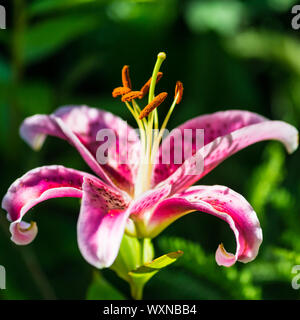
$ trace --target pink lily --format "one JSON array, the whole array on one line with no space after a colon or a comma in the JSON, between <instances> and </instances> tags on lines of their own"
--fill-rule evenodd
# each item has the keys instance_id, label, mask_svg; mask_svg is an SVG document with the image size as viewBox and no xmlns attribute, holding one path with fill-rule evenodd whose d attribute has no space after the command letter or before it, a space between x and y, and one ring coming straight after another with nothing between
<instances>
[{"instance_id":1,"label":"pink lily","mask_svg":"<svg viewBox=\"0 0 300 320\"><path fill-rule=\"evenodd\" d=\"M23 139L34 149L40 149L47 135L55 136L65 140L75 147L92 170L95 175L59 166L45 166L30 171L14 182L3 199L2 208L7 211L13 242L20 245L28 244L36 237L38 229L36 223L25 223L23 218L30 208L45 200L58 197L73 197L82 198L77 230L78 234L78 244L83 257L92 265L98 268L110 267L116 259L124 233L139 238L154 238L174 221L188 213L200 211L213 215L227 222L234 233L236 240L236 253L228 253L221 243L216 252L217 264L229 267L237 261L248 262L256 258L262 239L262 231L256 214L244 197L229 188L217 185L213 186L192 185L230 156L253 143L266 140L277 140L283 143L290 154L298 148L298 132L293 126L281 121L272 121L252 112L237 110L232 110L200 116L186 122L173 131L175 136L185 129L204 129L204 145L200 147L193 143L187 147L193 150L193 157L183 157L183 164L164 164L160 159L170 144L176 152L180 152L176 142L169 144L172 133L159 146L161 137L159 134L152 137L149 131L158 127L157 106L166 97L154 98L154 91L160 66L166 55L160 52L152 77L140 91L132 91L127 66L123 70L123 86L114 90L113 96L122 95L122 99L136 120L141 133L141 142L135 131L121 119L108 112L85 106L69 106L60 108L51 115L37 115L27 118L21 126L20 133ZM98 148L103 142L97 141L96 136L100 129L112 129L116 135L116 147L115 154L111 154L106 164L100 165L96 157ZM161 128L164 129L175 106L181 101L183 86L178 83L173 104ZM204 156L204 170L198 174L193 173L193 160ZM143 97L149 91L148 104L142 118L140 108L135 99ZM152 157L159 160L153 165L146 164L141 160ZM127 148L124 154L122 147L126 142ZM128 133L132 139L127 142Z\"/></svg>"}]
</instances>

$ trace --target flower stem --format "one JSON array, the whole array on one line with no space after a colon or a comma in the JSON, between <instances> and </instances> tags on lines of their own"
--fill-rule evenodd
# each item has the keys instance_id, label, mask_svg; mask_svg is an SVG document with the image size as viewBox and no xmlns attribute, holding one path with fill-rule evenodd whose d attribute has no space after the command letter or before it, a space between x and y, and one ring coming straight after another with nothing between
<instances>
[{"instance_id":1,"label":"flower stem","mask_svg":"<svg viewBox=\"0 0 300 320\"><path fill-rule=\"evenodd\" d=\"M137 285L135 282L131 281L130 283L131 291L131 295L134 300L142 300L143 298L143 293L144 285Z\"/></svg>"}]
</instances>

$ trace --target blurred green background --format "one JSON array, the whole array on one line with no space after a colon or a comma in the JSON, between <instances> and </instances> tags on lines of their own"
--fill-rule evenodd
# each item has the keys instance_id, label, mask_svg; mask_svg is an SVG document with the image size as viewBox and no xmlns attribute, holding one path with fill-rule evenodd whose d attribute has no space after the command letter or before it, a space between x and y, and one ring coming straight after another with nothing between
<instances>
[{"instance_id":1,"label":"blurred green background","mask_svg":"<svg viewBox=\"0 0 300 320\"><path fill-rule=\"evenodd\" d=\"M158 1L44 0L11 0L6 6L8 21L7 30L0 30L0 106L1 198L14 180L29 170L42 165L59 164L83 170L88 170L82 159L72 147L60 139L48 138L42 150L36 154L19 137L18 128L24 118L37 113L50 113L63 104L87 104L114 112L135 125L127 110L120 101L111 97L112 89L120 84L120 69L125 64L130 64L133 84L138 88L150 77L157 52L165 51L168 57L163 66L164 77L159 85L164 91L173 92L176 80L181 80L185 85L184 99L174 112L169 125L170 129L192 117L230 108L250 110L273 119L284 120L298 127L300 122L300 32L291 29L291 7L297 2L293 0L223 0L190 1L162 0ZM292 288L292 267L300 263L300 192L299 151L289 157L279 143L265 142L250 147L227 160L202 180L200 184L218 184L225 185L244 195L256 210L264 232L264 239L257 259L249 264L238 263L232 268L217 267L213 255L221 240L228 249L234 250L235 244L233 235L227 224L211 216L194 214L187 216L173 224L155 240L156 255L180 249L186 253L175 264L156 275L145 287L145 298L160 299L300 299L300 291ZM37 205L24 220L36 220L39 227L39 234L35 241L27 247L18 247L9 240L8 226L3 209L0 216L0 265L5 266L7 274L7 290L0 290L0 299L96 299L129 297L129 287L110 270L97 271L84 261L77 248L76 235L76 222L79 210L79 199L56 199ZM171 98L158 110L161 116L166 113Z\"/></svg>"}]
</instances>

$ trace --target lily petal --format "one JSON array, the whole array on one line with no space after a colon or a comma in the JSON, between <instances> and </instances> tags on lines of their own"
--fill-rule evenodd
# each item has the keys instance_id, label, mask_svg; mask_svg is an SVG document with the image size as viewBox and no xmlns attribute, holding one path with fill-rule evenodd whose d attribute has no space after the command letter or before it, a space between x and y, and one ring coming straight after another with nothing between
<instances>
[{"instance_id":1,"label":"lily petal","mask_svg":"<svg viewBox=\"0 0 300 320\"><path fill-rule=\"evenodd\" d=\"M181 193L176 195L161 202L156 208L148 222L148 228L149 236L154 237L174 221L187 214L194 211L199 211L211 214L227 222L234 233L236 240L236 250L235 254L229 253L225 250L221 243L216 252L216 260L218 264L229 267L234 264L237 260L245 263L253 260L257 255L262 239L262 231L256 214L251 206L241 195L226 187L217 186L194 186Z\"/></svg>"},{"instance_id":2,"label":"lily petal","mask_svg":"<svg viewBox=\"0 0 300 320\"><path fill-rule=\"evenodd\" d=\"M98 179L86 173L72 169L69 169L62 166L44 166L30 171L13 183L4 197L2 201L2 208L8 212L7 217L9 221L12 221L10 228L12 235L12 240L17 244L23 245L31 242L35 237L37 233L37 228L35 223L29 224L21 221L23 217L29 209L41 202L52 198L65 197L75 197L79 198L83 195L81 189L84 176L89 176L94 179Z\"/></svg>"},{"instance_id":3,"label":"lily petal","mask_svg":"<svg viewBox=\"0 0 300 320\"><path fill-rule=\"evenodd\" d=\"M133 201L132 202L129 209L130 213L130 218L135 221L134 232L132 232L134 236L143 237L147 237L148 221L152 213L158 204L162 201L167 198L170 193L171 189L171 185L165 185L160 188L151 189L144 193L138 198ZM127 232L129 228L131 225L127 225Z\"/></svg>"},{"instance_id":4,"label":"lily petal","mask_svg":"<svg viewBox=\"0 0 300 320\"><path fill-rule=\"evenodd\" d=\"M122 238L124 233L126 222L129 214L126 209L127 203L122 194L116 192L112 189L108 187L100 181L96 181L89 178L84 178L82 203L77 227L79 248L84 258L92 265L98 268L102 268L111 266L117 256Z\"/></svg>"},{"instance_id":5,"label":"lily petal","mask_svg":"<svg viewBox=\"0 0 300 320\"><path fill-rule=\"evenodd\" d=\"M159 185L164 184L169 184L173 185L172 194L177 193L189 187L208 173L228 157L254 143L266 140L276 140L282 142L290 154L298 148L298 132L296 128L284 122L280 121L261 120L260 122L248 125L247 125L228 134L216 138L202 147L191 157L185 160L185 161L178 169ZM199 171L195 171L195 164L197 161L203 163L203 170Z\"/></svg>"},{"instance_id":6,"label":"lily petal","mask_svg":"<svg viewBox=\"0 0 300 320\"><path fill-rule=\"evenodd\" d=\"M171 132L162 142L157 159L157 164L154 170L153 186L164 180L177 170L190 154L194 154L203 146L211 142L220 136L224 136L234 131L249 125L266 121L267 119L255 113L238 110L228 110L200 116L189 120L173 130ZM197 129L204 129L203 145L196 143ZM187 129L191 131L192 135L192 143L184 144L184 133ZM164 164L162 160L162 155L167 153L170 154L170 164ZM182 159L181 164L176 164L174 159Z\"/></svg>"},{"instance_id":7,"label":"lily petal","mask_svg":"<svg viewBox=\"0 0 300 320\"><path fill-rule=\"evenodd\" d=\"M31 146L36 149L41 147L47 135L55 136L66 140L76 147L85 160L94 171L102 178L109 183L107 175L117 184L124 189L130 189L137 174L137 169L139 153L139 140L135 131L124 121L120 118L108 112L85 106L67 106L59 108L53 115L36 115L25 119L20 129L20 133L24 140ZM115 133L116 139L116 146L112 146L108 148L112 152L108 152L109 156L108 163L101 166L97 163L96 158L97 150L105 141L97 141L97 134L100 129L108 129ZM61 119L58 125L56 118ZM127 148L123 148L126 144Z\"/></svg>"}]
</instances>

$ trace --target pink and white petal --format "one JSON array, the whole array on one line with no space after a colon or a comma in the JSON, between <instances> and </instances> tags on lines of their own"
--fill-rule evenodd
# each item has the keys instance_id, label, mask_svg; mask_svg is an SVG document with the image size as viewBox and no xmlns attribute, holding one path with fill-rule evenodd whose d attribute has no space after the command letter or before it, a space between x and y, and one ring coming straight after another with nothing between
<instances>
[{"instance_id":1,"label":"pink and white petal","mask_svg":"<svg viewBox=\"0 0 300 320\"><path fill-rule=\"evenodd\" d=\"M124 233L126 222L130 213L126 210L128 203L123 197L122 194L118 193L104 185L103 183L92 180L88 178L84 178L83 189L83 194L81 208L77 226L78 240L79 248L83 256L89 263L97 268L102 268L111 266L117 256L122 238Z\"/></svg>"},{"instance_id":2,"label":"pink and white petal","mask_svg":"<svg viewBox=\"0 0 300 320\"><path fill-rule=\"evenodd\" d=\"M53 115L55 118L59 118L63 124L63 127L67 127L78 139L81 144L85 147L96 161L97 149L106 141L97 141L97 134L102 129L112 130L116 138L116 146L108 146L108 154L109 156L107 164L103 166L107 174L111 176L112 180L121 185L132 185L137 173L137 169L139 154L139 139L134 129L127 125L127 123L120 118L108 112L85 106L66 106L58 109ZM73 145L73 141L61 131L61 125L59 126L53 121L53 117L45 115L36 115L25 120L20 128L20 132L25 141L35 148L40 148L45 139L46 135L51 135L68 140ZM95 167L92 163L93 170L98 174L100 169ZM91 165L90 157L86 155L85 160L89 160L88 164Z\"/></svg>"},{"instance_id":3,"label":"pink and white petal","mask_svg":"<svg viewBox=\"0 0 300 320\"><path fill-rule=\"evenodd\" d=\"M172 184L172 194L177 193L189 187L208 173L228 157L245 148L257 142L268 140L276 140L283 143L289 153L291 153L297 149L298 145L298 132L296 128L282 121L266 121L259 123L250 125L234 131L227 135L218 137L197 151L194 156L189 158L168 178L160 184L158 186L165 184Z\"/></svg>"},{"instance_id":4,"label":"pink and white petal","mask_svg":"<svg viewBox=\"0 0 300 320\"><path fill-rule=\"evenodd\" d=\"M134 235L140 237L147 237L148 220L150 217L153 211L159 203L163 200L167 198L170 193L171 189L171 185L165 185L160 188L151 189L143 194L132 202L129 209L130 214L130 218L135 222L135 226Z\"/></svg>"},{"instance_id":5,"label":"pink and white petal","mask_svg":"<svg viewBox=\"0 0 300 320\"><path fill-rule=\"evenodd\" d=\"M189 120L173 130L171 132L163 141L158 154L156 161L157 164L154 169L153 186L164 180L177 170L186 159L191 155L195 154L199 148L210 143L218 137L227 135L232 132L250 125L263 122L268 120L260 115L248 111L236 110L228 110L200 116ZM191 143L183 143L186 135L188 138L188 131L190 131L191 137ZM162 156L167 154L170 155L170 163L166 163ZM204 133L204 136L201 142L198 136ZM204 129L203 133L199 132ZM182 159L181 162L177 160Z\"/></svg>"},{"instance_id":6,"label":"pink and white petal","mask_svg":"<svg viewBox=\"0 0 300 320\"><path fill-rule=\"evenodd\" d=\"M11 239L15 244L20 245L26 245L32 242L35 238L37 236L38 230L37 226L35 222L28 223L23 221L19 221L21 222L14 222L10 224L10 229L9 227L12 236Z\"/></svg>"},{"instance_id":7,"label":"pink and white petal","mask_svg":"<svg viewBox=\"0 0 300 320\"><path fill-rule=\"evenodd\" d=\"M226 252L222 244L218 248L216 254L216 260L218 264L229 267L234 264L237 260L245 263L251 261L257 256L260 245L262 241L262 231L256 214L250 204L241 195L226 187L225 186L195 186L190 188L183 192L161 202L156 208L148 221L148 235L154 237L174 221L190 212L199 211L211 214L227 222L234 233L236 241L236 250L235 254Z\"/></svg>"},{"instance_id":8,"label":"pink and white petal","mask_svg":"<svg viewBox=\"0 0 300 320\"><path fill-rule=\"evenodd\" d=\"M27 244L33 240L37 232L37 228L35 224L28 225L28 224L22 222L23 216L34 206L41 202L52 198L65 197L75 197L79 198L83 195L81 190L84 176L89 176L94 179L98 179L86 173L72 169L69 169L62 166L44 166L30 171L20 178L15 181L8 190L2 201L2 208L7 211L7 219L12 222L10 229L12 233L12 240L19 244Z\"/></svg>"},{"instance_id":9,"label":"pink and white petal","mask_svg":"<svg viewBox=\"0 0 300 320\"><path fill-rule=\"evenodd\" d=\"M79 139L64 123L61 119L55 116L51 115L50 117L57 125L68 140L78 151L82 157L94 172L108 184L113 187L115 186L104 170L99 164L95 158L85 146L81 143Z\"/></svg>"},{"instance_id":10,"label":"pink and white petal","mask_svg":"<svg viewBox=\"0 0 300 320\"><path fill-rule=\"evenodd\" d=\"M55 122L53 122L51 118L47 115L42 115L38 114L33 116L26 118L21 125L20 130L20 134L24 141L35 150L39 150L43 145L47 135L50 135L58 137L62 139L66 139L65 135L61 131Z\"/></svg>"}]
</instances>

